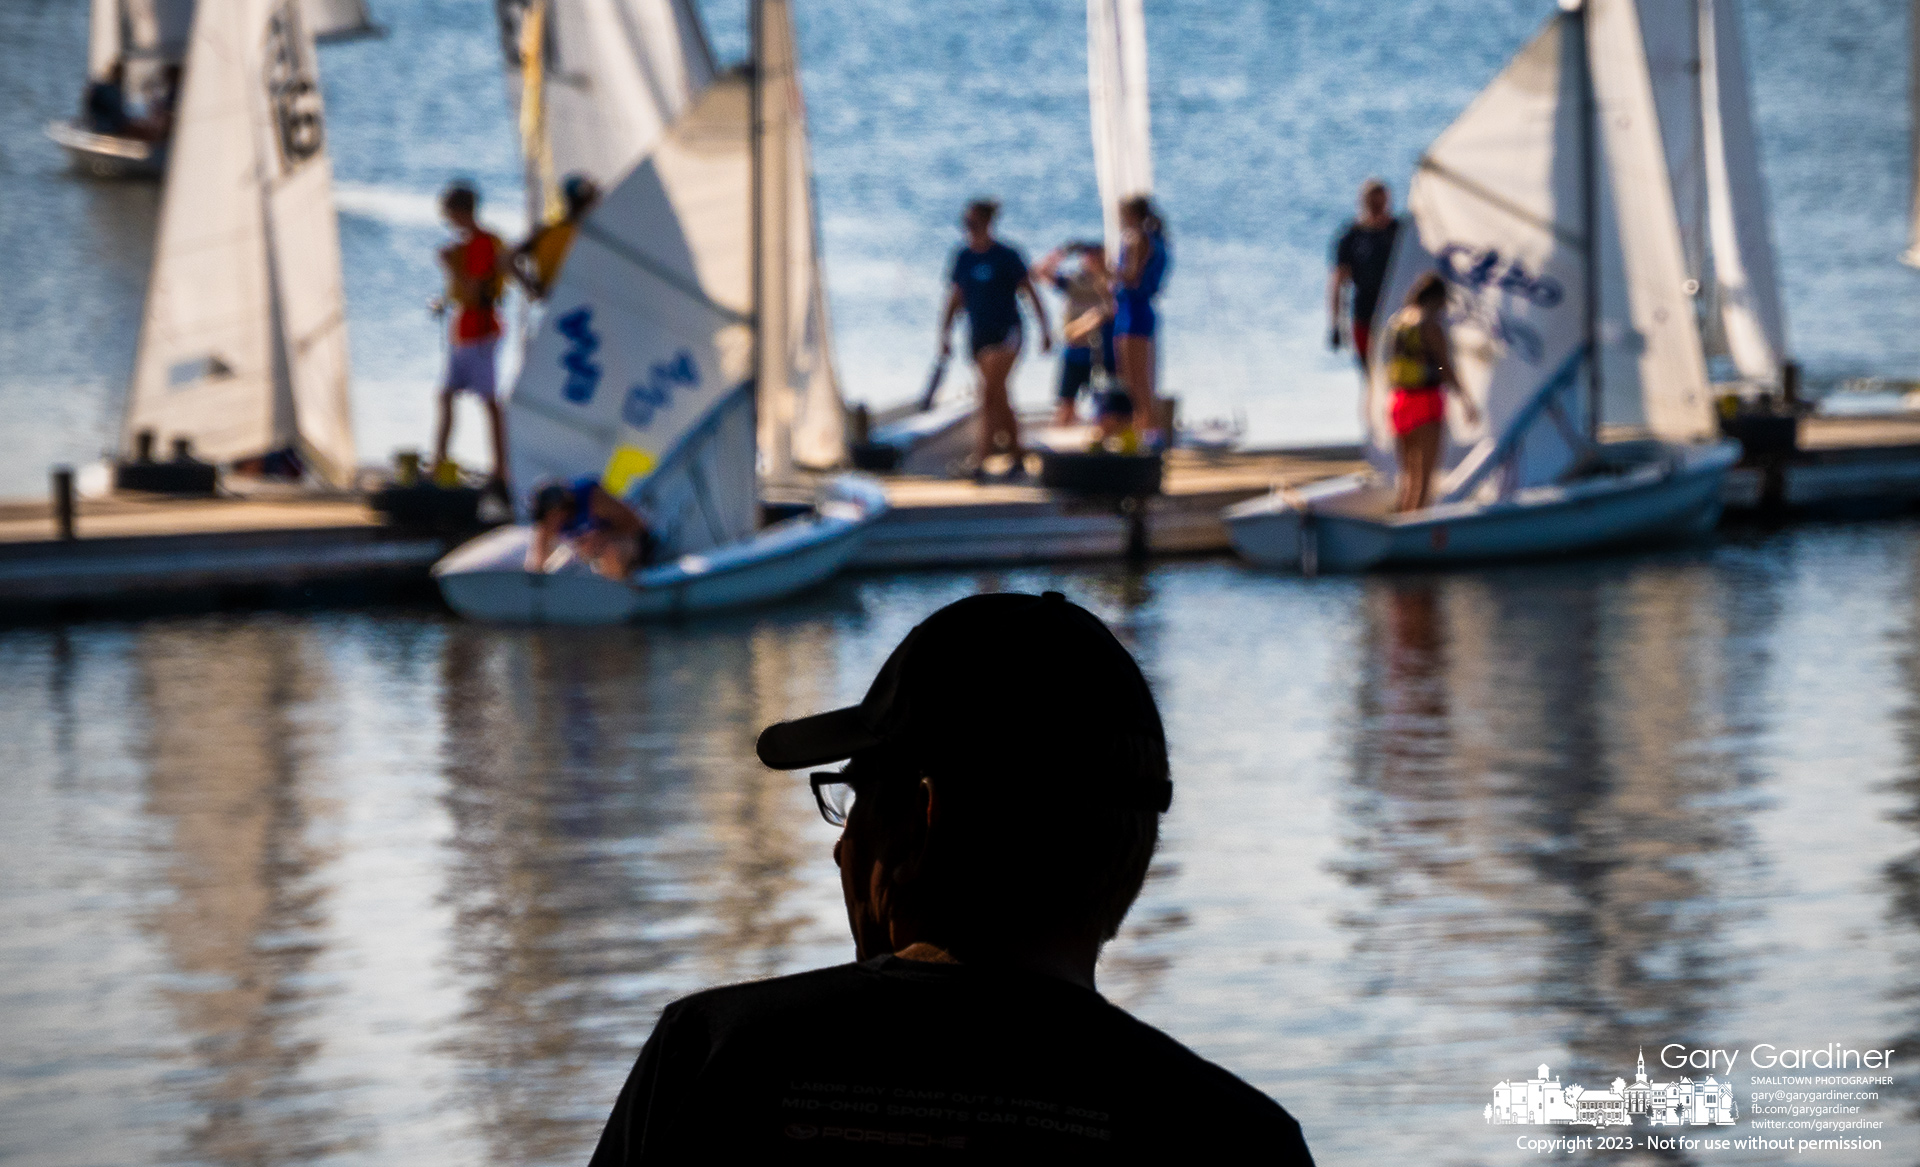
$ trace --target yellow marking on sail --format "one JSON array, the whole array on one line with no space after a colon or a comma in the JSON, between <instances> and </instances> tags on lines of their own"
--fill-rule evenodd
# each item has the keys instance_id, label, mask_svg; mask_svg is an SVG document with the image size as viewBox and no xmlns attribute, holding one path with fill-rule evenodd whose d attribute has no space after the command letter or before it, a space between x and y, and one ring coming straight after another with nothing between
<instances>
[{"instance_id":1,"label":"yellow marking on sail","mask_svg":"<svg viewBox=\"0 0 1920 1167\"><path fill-rule=\"evenodd\" d=\"M621 498L631 485L651 473L658 461L652 453L633 446L622 445L616 447L609 459L603 472L601 483L606 492Z\"/></svg>"}]
</instances>

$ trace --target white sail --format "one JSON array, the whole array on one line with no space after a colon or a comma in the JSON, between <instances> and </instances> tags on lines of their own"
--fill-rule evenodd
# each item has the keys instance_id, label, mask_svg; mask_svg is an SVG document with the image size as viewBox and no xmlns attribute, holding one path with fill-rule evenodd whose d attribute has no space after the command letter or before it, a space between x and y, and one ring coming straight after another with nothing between
<instances>
[{"instance_id":1,"label":"white sail","mask_svg":"<svg viewBox=\"0 0 1920 1167\"><path fill-rule=\"evenodd\" d=\"M343 485L353 473L354 453L348 409L344 308L322 112L311 39L304 29L298 0L202 0L190 47L125 426L126 445L150 431L161 449L184 437L206 461L231 462L294 446L321 477Z\"/></svg>"},{"instance_id":2,"label":"white sail","mask_svg":"<svg viewBox=\"0 0 1920 1167\"><path fill-rule=\"evenodd\" d=\"M1706 152L1703 135L1701 0L1635 0L1646 50L1647 63L1689 279L1706 284L1708 229Z\"/></svg>"},{"instance_id":3,"label":"white sail","mask_svg":"<svg viewBox=\"0 0 1920 1167\"><path fill-rule=\"evenodd\" d=\"M605 190L621 179L715 76L713 60L691 0L496 0L511 95L519 122L529 177L530 219L536 223L560 211L558 184L572 173L586 174Z\"/></svg>"},{"instance_id":4,"label":"white sail","mask_svg":"<svg viewBox=\"0 0 1920 1167\"><path fill-rule=\"evenodd\" d=\"M308 27L316 41L342 40L378 34L380 30L373 22L366 0L303 0Z\"/></svg>"},{"instance_id":5,"label":"white sail","mask_svg":"<svg viewBox=\"0 0 1920 1167\"><path fill-rule=\"evenodd\" d=\"M122 54L122 28L120 0L92 0L90 8L88 51L88 79L94 81L105 80L114 64L120 61Z\"/></svg>"},{"instance_id":6,"label":"white sail","mask_svg":"<svg viewBox=\"0 0 1920 1167\"><path fill-rule=\"evenodd\" d=\"M1089 90L1095 167L1106 242L1110 254L1118 255L1120 237L1117 206L1121 198L1153 191L1146 35L1142 0L1087 0Z\"/></svg>"},{"instance_id":7,"label":"white sail","mask_svg":"<svg viewBox=\"0 0 1920 1167\"><path fill-rule=\"evenodd\" d=\"M1910 229L1908 249L1901 256L1902 261L1912 266L1920 266L1920 0L1910 0L1908 19L1909 45L1909 132L1911 184L1910 193Z\"/></svg>"},{"instance_id":8,"label":"white sail","mask_svg":"<svg viewBox=\"0 0 1920 1167\"><path fill-rule=\"evenodd\" d=\"M1408 192L1409 214L1383 295L1370 397L1372 458L1378 466L1394 465L1393 435L1388 420L1387 322L1419 275L1437 269L1450 286L1449 331L1459 381L1480 407L1482 423L1474 428L1455 413L1444 466L1465 479L1498 456L1503 466L1502 489L1550 481L1571 463L1582 443L1586 305L1585 153L1581 118L1585 100L1577 16L1551 20L1423 155Z\"/></svg>"},{"instance_id":9,"label":"white sail","mask_svg":"<svg viewBox=\"0 0 1920 1167\"><path fill-rule=\"evenodd\" d=\"M1697 318L1689 290L1685 254L1676 216L1661 210L1675 206L1635 0L1586 0L1590 72L1608 180L1618 212L1615 217L1628 296L1628 315L1623 321L1602 320L1603 340L1624 343L1640 382L1646 425L1657 437L1678 442L1703 439L1717 432Z\"/></svg>"},{"instance_id":10,"label":"white sail","mask_svg":"<svg viewBox=\"0 0 1920 1167\"><path fill-rule=\"evenodd\" d=\"M186 54L195 19L195 0L122 0L122 14L125 24L123 51L128 57L161 64L178 63Z\"/></svg>"},{"instance_id":11,"label":"white sail","mask_svg":"<svg viewBox=\"0 0 1920 1167\"><path fill-rule=\"evenodd\" d=\"M826 300L819 262L818 228L814 209L805 107L789 0L760 0L754 5L757 99L759 211L757 289L759 442L763 475L777 481L790 477L796 465L820 469L841 465L846 459L845 412L837 383Z\"/></svg>"},{"instance_id":12,"label":"white sail","mask_svg":"<svg viewBox=\"0 0 1920 1167\"><path fill-rule=\"evenodd\" d=\"M595 475L608 490L647 509L670 554L695 552L741 539L757 526L751 356L749 82L730 75L713 83L652 149L585 219L528 353L509 405L513 476L520 484Z\"/></svg>"},{"instance_id":13,"label":"white sail","mask_svg":"<svg viewBox=\"0 0 1920 1167\"><path fill-rule=\"evenodd\" d=\"M1749 88L1736 6L1731 0L1698 0L1701 8L1703 127L1716 301L1727 351L1743 379L1762 384L1776 384L1788 350L1764 182L1759 166L1758 143L1749 108Z\"/></svg>"}]
</instances>

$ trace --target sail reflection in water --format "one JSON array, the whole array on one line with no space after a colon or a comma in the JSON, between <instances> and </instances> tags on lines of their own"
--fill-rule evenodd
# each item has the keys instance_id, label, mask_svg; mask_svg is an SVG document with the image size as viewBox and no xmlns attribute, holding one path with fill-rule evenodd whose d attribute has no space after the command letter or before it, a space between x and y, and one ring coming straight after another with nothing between
<instances>
[{"instance_id":1,"label":"sail reflection in water","mask_svg":"<svg viewBox=\"0 0 1920 1167\"><path fill-rule=\"evenodd\" d=\"M222 617L0 632L0 913L0 1156L25 1162L580 1163L661 1005L701 986L839 962L850 954L826 828L801 782L752 760L753 737L768 721L855 700L906 629L935 607L977 588L1064 589L1111 619L1159 691L1176 765L1177 795L1144 896L1100 968L1108 995L1284 1100L1325 1161L1421 1162L1443 1144L1461 1161L1492 1161L1512 1144L1481 1116L1492 1084L1548 1062L1569 1081L1603 1083L1667 1044L1900 1047L1920 1028L1915 713L1920 707L1920 527L1822 528L1660 557L1456 574L1311 581L1258 576L1229 563L854 579L798 607L670 628L483 629L420 613ZM1916 1116L1900 1101L1873 1112L1892 1162L1920 1156Z\"/></svg>"}]
</instances>

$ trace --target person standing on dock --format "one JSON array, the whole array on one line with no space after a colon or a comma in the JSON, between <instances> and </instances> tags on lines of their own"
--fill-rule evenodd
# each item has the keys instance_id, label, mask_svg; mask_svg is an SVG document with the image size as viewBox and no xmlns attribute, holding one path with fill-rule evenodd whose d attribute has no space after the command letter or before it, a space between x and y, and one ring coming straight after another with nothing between
<instances>
[{"instance_id":1,"label":"person standing on dock","mask_svg":"<svg viewBox=\"0 0 1920 1167\"><path fill-rule=\"evenodd\" d=\"M496 394L496 354L501 328L497 305L504 291L509 258L502 239L477 224L478 193L471 185L456 182L448 187L440 199L443 215L456 231L457 239L438 253L448 280L448 298L454 310L446 375L440 392L433 469L437 481L447 460L456 394L470 391L481 403L490 421L494 464L488 488L507 499L507 458L504 419Z\"/></svg>"},{"instance_id":2,"label":"person standing on dock","mask_svg":"<svg viewBox=\"0 0 1920 1167\"><path fill-rule=\"evenodd\" d=\"M1162 431L1155 408L1157 360L1157 321L1153 301L1161 289L1170 261L1163 221L1148 196L1136 195L1120 200L1119 213L1123 239L1114 284L1115 312L1113 328L1120 375L1131 397L1134 422L1149 448L1164 448L1170 436Z\"/></svg>"},{"instance_id":3,"label":"person standing on dock","mask_svg":"<svg viewBox=\"0 0 1920 1167\"><path fill-rule=\"evenodd\" d=\"M1345 289L1351 284L1347 334L1364 378L1370 369L1371 328L1400 224L1391 211L1391 195L1384 182L1376 178L1368 178L1360 188L1358 217L1346 224L1335 241L1332 272L1329 281L1329 346L1337 352L1343 343L1342 314Z\"/></svg>"},{"instance_id":4,"label":"person standing on dock","mask_svg":"<svg viewBox=\"0 0 1920 1167\"><path fill-rule=\"evenodd\" d=\"M1062 320L1061 372L1053 424L1068 426L1075 422L1078 396L1094 384L1096 368L1112 375L1115 369L1112 323L1114 304L1110 288L1112 278L1101 243L1077 242L1053 249L1032 270L1042 284L1050 284L1065 296ZM1061 270L1071 257L1074 263L1067 273Z\"/></svg>"},{"instance_id":5,"label":"person standing on dock","mask_svg":"<svg viewBox=\"0 0 1920 1167\"><path fill-rule=\"evenodd\" d=\"M1450 390L1459 398L1470 423L1477 418L1477 409L1458 383L1444 321L1448 295L1446 283L1437 273L1429 272L1416 279L1404 307L1390 321L1386 352L1388 381L1391 386L1390 414L1400 475L1397 510L1404 513L1423 509L1429 505L1432 479L1438 465L1445 418L1445 393Z\"/></svg>"},{"instance_id":6,"label":"person standing on dock","mask_svg":"<svg viewBox=\"0 0 1920 1167\"><path fill-rule=\"evenodd\" d=\"M1206 1162L1242 1159L1251 1147L1263 1163L1308 1167L1313 1162L1296 1120L1260 1091L1103 999L1095 987L1096 960L1141 891L1172 794L1166 736L1150 689L1135 660L1095 615L1053 593L973 595L938 610L905 636L858 705L777 724L761 733L756 752L768 767L794 771L846 759L846 769L810 775L819 813L842 831L833 851L855 949L853 963L701 992L667 1005L620 1093L590 1167L679 1162L911 1161L952 1152L977 1162Z\"/></svg>"},{"instance_id":7,"label":"person standing on dock","mask_svg":"<svg viewBox=\"0 0 1920 1167\"><path fill-rule=\"evenodd\" d=\"M940 325L940 352L943 363L951 352L950 333L955 319L963 309L968 316L971 352L980 377L980 416L973 471L976 480L985 480L987 460L1003 442L1014 460L1008 478L1024 476L1024 452L1020 439L1018 421L1010 402L1008 379L1023 345L1018 297L1024 294L1036 317L1043 353L1052 349L1052 339L1045 310L1031 282L1027 265L1019 251L995 239L991 229L1000 204L984 197L968 204L962 222L968 237L966 245L957 250L949 268L950 291Z\"/></svg>"}]
</instances>

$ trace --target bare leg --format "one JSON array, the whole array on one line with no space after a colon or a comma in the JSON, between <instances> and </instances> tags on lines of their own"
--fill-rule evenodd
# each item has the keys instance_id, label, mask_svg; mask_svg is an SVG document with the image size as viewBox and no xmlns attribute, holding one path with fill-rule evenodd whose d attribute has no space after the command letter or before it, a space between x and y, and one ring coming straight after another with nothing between
<instances>
[{"instance_id":1,"label":"bare leg","mask_svg":"<svg viewBox=\"0 0 1920 1167\"><path fill-rule=\"evenodd\" d=\"M442 390L438 400L438 406L435 451L430 471L436 469L445 462L447 458L453 419L454 392L450 390Z\"/></svg>"},{"instance_id":2,"label":"bare leg","mask_svg":"<svg viewBox=\"0 0 1920 1167\"><path fill-rule=\"evenodd\" d=\"M1022 455L1017 419L1011 407L1007 381L1019 353L1018 346L1000 345L982 349L976 356L976 364L981 376L981 421L976 449L977 456L983 463L994 451L996 437L1004 432L1008 437L1010 450L1017 462Z\"/></svg>"},{"instance_id":3,"label":"bare leg","mask_svg":"<svg viewBox=\"0 0 1920 1167\"><path fill-rule=\"evenodd\" d=\"M1429 423L1418 428L1404 438L1407 461L1409 496L1404 510L1423 510L1430 502L1432 472L1436 464L1440 433L1440 423Z\"/></svg>"},{"instance_id":4,"label":"bare leg","mask_svg":"<svg viewBox=\"0 0 1920 1167\"><path fill-rule=\"evenodd\" d=\"M492 476L505 490L507 481L507 451L505 425L503 412L497 399L487 397L483 403L487 412L491 427L494 466Z\"/></svg>"},{"instance_id":5,"label":"bare leg","mask_svg":"<svg viewBox=\"0 0 1920 1167\"><path fill-rule=\"evenodd\" d=\"M1126 387L1134 408L1133 427L1144 432L1154 428L1153 402L1155 390L1154 383L1154 341L1152 337L1120 336L1115 338L1116 354L1122 380Z\"/></svg>"},{"instance_id":6,"label":"bare leg","mask_svg":"<svg viewBox=\"0 0 1920 1167\"><path fill-rule=\"evenodd\" d=\"M1396 434L1395 441L1397 462L1399 469L1399 476L1395 510L1403 513L1412 509L1416 468L1414 464L1416 456L1410 434Z\"/></svg>"}]
</instances>

